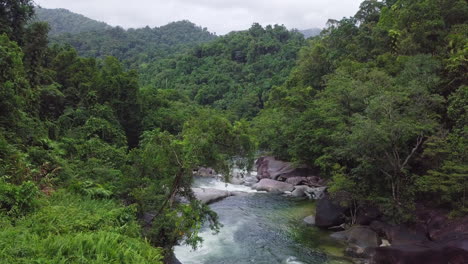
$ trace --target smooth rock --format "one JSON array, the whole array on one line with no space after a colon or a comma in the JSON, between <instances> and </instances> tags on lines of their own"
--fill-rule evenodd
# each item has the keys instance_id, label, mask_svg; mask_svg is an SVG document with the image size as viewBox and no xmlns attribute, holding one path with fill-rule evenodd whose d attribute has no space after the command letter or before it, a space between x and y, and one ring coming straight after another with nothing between
<instances>
[{"instance_id":1,"label":"smooth rock","mask_svg":"<svg viewBox=\"0 0 468 264\"><path fill-rule=\"evenodd\" d=\"M247 196L251 195L251 193L239 191L231 191L230 194L232 196Z\"/></svg>"},{"instance_id":2,"label":"smooth rock","mask_svg":"<svg viewBox=\"0 0 468 264\"><path fill-rule=\"evenodd\" d=\"M229 180L229 181L231 184L240 185L244 183L245 182L244 179L236 177L231 177Z\"/></svg>"},{"instance_id":3,"label":"smooth rock","mask_svg":"<svg viewBox=\"0 0 468 264\"><path fill-rule=\"evenodd\" d=\"M317 187L313 188L309 188L308 187L307 192L310 196L309 197L310 199L314 199L318 200L324 198L325 196L325 192L327 188L328 187Z\"/></svg>"},{"instance_id":4,"label":"smooth rock","mask_svg":"<svg viewBox=\"0 0 468 264\"><path fill-rule=\"evenodd\" d=\"M315 217L314 215L310 215L310 216L305 217L303 220L304 223L308 225L313 226L315 225Z\"/></svg>"},{"instance_id":5,"label":"smooth rock","mask_svg":"<svg viewBox=\"0 0 468 264\"><path fill-rule=\"evenodd\" d=\"M345 255L354 258L368 258L370 254L368 252L366 249L357 245L351 244L345 250Z\"/></svg>"},{"instance_id":6,"label":"smooth rock","mask_svg":"<svg viewBox=\"0 0 468 264\"><path fill-rule=\"evenodd\" d=\"M345 231L344 230L347 241L363 248L372 247L378 247L381 243L381 241L377 233L370 228L365 226L354 226L349 229Z\"/></svg>"},{"instance_id":7,"label":"smooth rock","mask_svg":"<svg viewBox=\"0 0 468 264\"><path fill-rule=\"evenodd\" d=\"M357 214L356 220L356 224L361 225L368 225L373 221L380 219L382 215L382 214L379 209L373 206L367 205L363 205L359 210Z\"/></svg>"},{"instance_id":8,"label":"smooth rock","mask_svg":"<svg viewBox=\"0 0 468 264\"><path fill-rule=\"evenodd\" d=\"M309 187L305 185L300 185L298 186L294 186L294 189L291 194L294 197L303 197L307 196L306 194Z\"/></svg>"},{"instance_id":9,"label":"smooth rock","mask_svg":"<svg viewBox=\"0 0 468 264\"><path fill-rule=\"evenodd\" d=\"M294 166L294 164L290 162L286 162L277 160L273 157L269 156L265 156L257 159L256 163L257 169L257 177L260 179L267 178L271 179L276 180L280 177L286 178L293 177L303 176L307 176L312 172L309 168L305 166Z\"/></svg>"},{"instance_id":10,"label":"smooth rock","mask_svg":"<svg viewBox=\"0 0 468 264\"><path fill-rule=\"evenodd\" d=\"M323 199L318 200L316 210L316 226L324 228L327 228L340 225L345 221L344 215L347 209L333 202L329 197L325 196Z\"/></svg>"},{"instance_id":11,"label":"smooth rock","mask_svg":"<svg viewBox=\"0 0 468 264\"><path fill-rule=\"evenodd\" d=\"M256 176L248 176L244 178L244 182L243 184L247 186L251 186L255 184L259 181Z\"/></svg>"},{"instance_id":12,"label":"smooth rock","mask_svg":"<svg viewBox=\"0 0 468 264\"><path fill-rule=\"evenodd\" d=\"M273 180L269 179L261 179L258 183L252 186L253 189L255 189L259 191L265 191L277 193L283 193L287 191L292 191L294 190L294 186L290 184L283 182Z\"/></svg>"},{"instance_id":13,"label":"smooth rock","mask_svg":"<svg viewBox=\"0 0 468 264\"><path fill-rule=\"evenodd\" d=\"M196 176L203 177L216 177L217 174L216 174L215 170L214 170L211 168L200 167L195 173Z\"/></svg>"},{"instance_id":14,"label":"smooth rock","mask_svg":"<svg viewBox=\"0 0 468 264\"><path fill-rule=\"evenodd\" d=\"M194 193L195 197L203 203L208 204L218 201L231 195L232 194L228 191L220 190L208 188L192 188L192 189Z\"/></svg>"}]
</instances>

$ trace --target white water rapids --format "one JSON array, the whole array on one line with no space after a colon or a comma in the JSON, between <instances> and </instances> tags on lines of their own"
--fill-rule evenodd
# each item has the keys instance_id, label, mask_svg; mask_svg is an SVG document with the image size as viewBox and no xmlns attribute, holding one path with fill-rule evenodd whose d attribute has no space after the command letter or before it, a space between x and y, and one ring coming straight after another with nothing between
<instances>
[{"instance_id":1,"label":"white water rapids","mask_svg":"<svg viewBox=\"0 0 468 264\"><path fill-rule=\"evenodd\" d=\"M217 235L207 228L202 229L199 235L203 238L203 243L198 249L194 250L190 247L184 245L175 247L174 254L181 263L186 264L245 264L249 263L268 264L298 264L333 263L350 263L345 260L331 258L319 249L309 245L303 245L294 238L301 235L302 229L308 228L302 222L303 215L309 214L311 201L298 200L262 192L258 192L247 186L231 184L211 178L199 178L194 182L194 187L215 189L233 192L242 192L243 195L230 196L209 206L217 213L223 226Z\"/></svg>"}]
</instances>

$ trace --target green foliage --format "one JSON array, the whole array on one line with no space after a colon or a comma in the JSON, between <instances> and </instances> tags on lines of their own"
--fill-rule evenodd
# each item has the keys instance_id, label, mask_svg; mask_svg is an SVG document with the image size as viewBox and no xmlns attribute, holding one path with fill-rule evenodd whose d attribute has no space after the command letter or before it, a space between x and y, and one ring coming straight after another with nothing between
<instances>
[{"instance_id":1,"label":"green foliage","mask_svg":"<svg viewBox=\"0 0 468 264\"><path fill-rule=\"evenodd\" d=\"M13 40L21 44L24 32L24 26L33 15L34 13L33 6L34 2L31 0L2 0L0 3L0 35L6 33Z\"/></svg>"},{"instance_id":2,"label":"green foliage","mask_svg":"<svg viewBox=\"0 0 468 264\"><path fill-rule=\"evenodd\" d=\"M201 28L186 20L177 22L170 23L164 26L152 28L147 27L138 29L131 29L125 30L120 27L107 27L100 29L93 25L93 30L84 29L88 26L86 22L78 27L68 26L72 21L53 16L40 17L51 24L52 32L61 31L66 31L65 34L56 35L51 38L53 43L68 44L76 48L79 54L86 57L104 58L107 56L112 56L117 58L121 61L129 68L145 70L148 65L157 60L169 57L174 54L182 52L194 47L202 43L210 41L217 37L213 34L208 32L206 28ZM67 27L62 29L57 25L59 25ZM80 16L79 20L84 20Z\"/></svg>"},{"instance_id":3,"label":"green foliage","mask_svg":"<svg viewBox=\"0 0 468 264\"><path fill-rule=\"evenodd\" d=\"M108 24L90 19L82 15L71 12L65 9L50 9L37 7L34 9L35 15L34 20L47 22L50 26L51 30L49 33L50 36L56 36L62 34L69 33L74 34L84 32L100 31L112 28Z\"/></svg>"},{"instance_id":4,"label":"green foliage","mask_svg":"<svg viewBox=\"0 0 468 264\"><path fill-rule=\"evenodd\" d=\"M37 202L36 200L39 194L37 186L32 182L28 181L24 182L20 185L16 185L8 183L3 179L0 179L0 214L5 212L8 216L17 217L21 216L33 210L37 207Z\"/></svg>"},{"instance_id":5,"label":"green foliage","mask_svg":"<svg viewBox=\"0 0 468 264\"><path fill-rule=\"evenodd\" d=\"M428 0L420 1L364 1L356 16L338 21L331 20L320 36L309 41L308 45L301 50L297 64L284 84L271 90L266 106L253 121L260 148L273 152L277 157L305 163L321 169L322 174L329 175L332 180L331 190L336 193L345 192L355 204L371 201L377 205L394 221L405 221L409 219L415 202L423 202L428 199L438 201L431 206L444 206L466 214L466 140L466 59L465 48L468 37L466 29L466 1L449 0L445 1Z\"/></svg>"},{"instance_id":6,"label":"green foliage","mask_svg":"<svg viewBox=\"0 0 468 264\"><path fill-rule=\"evenodd\" d=\"M148 65L142 72L142 83L161 89L173 89L184 92L199 104L213 106L218 109L227 109L239 117L253 118L263 106L266 99L266 95L272 87L283 83L294 63L298 50L304 43L303 37L299 32L289 31L283 26L268 26L264 28L258 24L254 24L249 30L231 33L212 42L200 45L189 52L172 58Z\"/></svg>"},{"instance_id":7,"label":"green foliage","mask_svg":"<svg viewBox=\"0 0 468 264\"><path fill-rule=\"evenodd\" d=\"M141 230L134 217L134 207L124 207L111 200L94 200L76 195L69 194L59 191L51 197L42 201L44 205L36 212L26 218L18 219L14 226L6 224L0 233L0 258L9 263L30 263L34 262L47 263L162 263L161 250L153 247L139 238Z\"/></svg>"},{"instance_id":8,"label":"green foliage","mask_svg":"<svg viewBox=\"0 0 468 264\"><path fill-rule=\"evenodd\" d=\"M195 199L191 190L192 176L193 169L200 166L211 167L228 175L235 161L240 167L245 167L252 163L252 158L254 146L249 137L247 124L241 122L231 123L227 118L213 110L207 109L200 109L184 124L183 129L179 135L172 135L166 131L154 130L145 132L140 143L140 147L131 151L129 158L132 164L126 173L135 177L123 177L120 187L121 194L137 205L141 214L148 213L154 215L153 225L148 235L153 244L170 249L173 245L184 242L196 248L201 241L198 232L204 221L208 221L215 231L219 226L216 215L206 206ZM187 199L190 204L184 204L177 201L176 196Z\"/></svg>"}]
</instances>

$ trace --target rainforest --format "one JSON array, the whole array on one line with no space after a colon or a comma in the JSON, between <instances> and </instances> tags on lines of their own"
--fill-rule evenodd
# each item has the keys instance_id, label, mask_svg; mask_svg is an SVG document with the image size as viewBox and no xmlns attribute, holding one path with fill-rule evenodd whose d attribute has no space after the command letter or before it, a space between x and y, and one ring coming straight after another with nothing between
<instances>
[{"instance_id":1,"label":"rainforest","mask_svg":"<svg viewBox=\"0 0 468 264\"><path fill-rule=\"evenodd\" d=\"M330 19L323 29L302 31L277 24L264 26L255 22L247 29L218 35L187 20L172 22L164 26L123 29L66 10L41 8L31 0L0 0L0 263L185 263L354 263L395 264L399 263L468 264L468 3L464 0L364 0L355 15L336 20Z\"/></svg>"}]
</instances>

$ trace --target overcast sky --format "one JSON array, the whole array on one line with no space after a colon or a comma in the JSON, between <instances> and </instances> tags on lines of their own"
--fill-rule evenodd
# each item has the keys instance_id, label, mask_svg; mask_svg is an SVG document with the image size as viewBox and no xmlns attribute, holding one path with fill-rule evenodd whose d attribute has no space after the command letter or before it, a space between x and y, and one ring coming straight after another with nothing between
<instances>
[{"instance_id":1,"label":"overcast sky","mask_svg":"<svg viewBox=\"0 0 468 264\"><path fill-rule=\"evenodd\" d=\"M148 25L152 27L165 25L170 22L186 19L200 26L207 27L209 31L219 34L224 34L234 30L241 30L249 28L252 23L257 22L263 25L272 24L283 24L289 28L307 29L316 27L323 28L329 18L338 19L355 15L362 0L34 0L39 6L46 8L65 8L96 20L102 21L114 26L118 25L127 28L131 27L136 28Z\"/></svg>"}]
</instances>

